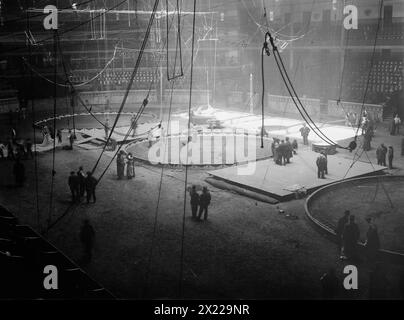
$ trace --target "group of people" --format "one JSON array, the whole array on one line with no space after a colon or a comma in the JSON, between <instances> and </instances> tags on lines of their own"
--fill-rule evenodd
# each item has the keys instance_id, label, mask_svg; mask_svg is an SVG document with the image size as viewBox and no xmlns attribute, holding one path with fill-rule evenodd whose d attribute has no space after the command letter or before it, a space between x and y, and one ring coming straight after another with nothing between
<instances>
[{"instance_id":1,"label":"group of people","mask_svg":"<svg viewBox=\"0 0 404 320\"><path fill-rule=\"evenodd\" d=\"M198 193L194 184L189 191L190 195L190 201L192 213L192 219L197 220L201 220L202 214L204 215L204 220L207 220L208 216L208 208L210 204L211 200L211 196L206 186L203 187L202 192L201 194ZM198 211L198 206L199 208L199 214Z\"/></svg>"},{"instance_id":2,"label":"group of people","mask_svg":"<svg viewBox=\"0 0 404 320\"><path fill-rule=\"evenodd\" d=\"M10 139L6 142L0 141L0 159L6 159L10 160L21 159L33 159L34 155L33 155L31 139L27 139L17 140Z\"/></svg>"},{"instance_id":3,"label":"group of people","mask_svg":"<svg viewBox=\"0 0 404 320\"><path fill-rule=\"evenodd\" d=\"M285 140L281 140L277 138L273 138L273 141L271 145L271 149L273 157L275 163L279 165L285 165L290 162L290 160L293 156L293 154L297 154L297 150L298 146L297 141L295 140L291 143L288 137L286 137Z\"/></svg>"},{"instance_id":4,"label":"group of people","mask_svg":"<svg viewBox=\"0 0 404 320\"><path fill-rule=\"evenodd\" d=\"M85 174L82 166L78 168L77 174L75 171L71 171L68 179L68 183L71 193L73 203L77 203L81 202L81 199L85 193L87 202L88 204L92 198L94 204L96 201L96 197L95 192L96 186L98 182L96 178L95 179L90 171Z\"/></svg>"},{"instance_id":5,"label":"group of people","mask_svg":"<svg viewBox=\"0 0 404 320\"><path fill-rule=\"evenodd\" d=\"M127 179L131 179L135 177L135 171L134 158L131 152L127 153L123 150L120 150L117 156L117 161L116 159L117 165L117 175L119 180L123 179L125 175L125 164L126 166L126 175Z\"/></svg>"},{"instance_id":6,"label":"group of people","mask_svg":"<svg viewBox=\"0 0 404 320\"><path fill-rule=\"evenodd\" d=\"M390 146L387 148L382 142L378 148L377 148L376 152L377 160L377 164L382 166L386 166L386 156L388 160L388 167L389 169L393 169L393 162L394 154L394 150L392 146Z\"/></svg>"},{"instance_id":7,"label":"group of people","mask_svg":"<svg viewBox=\"0 0 404 320\"><path fill-rule=\"evenodd\" d=\"M360 230L355 220L355 216L351 214L349 210L346 210L343 216L338 221L337 227L335 231L337 237L339 254L342 259L347 259L353 261L358 260L358 242L360 238ZM368 261L373 261L377 258L377 254L380 247L380 242L378 232L376 225L372 222L372 218L368 217L367 216L366 221L368 225L368 229L366 235L365 248Z\"/></svg>"}]
</instances>

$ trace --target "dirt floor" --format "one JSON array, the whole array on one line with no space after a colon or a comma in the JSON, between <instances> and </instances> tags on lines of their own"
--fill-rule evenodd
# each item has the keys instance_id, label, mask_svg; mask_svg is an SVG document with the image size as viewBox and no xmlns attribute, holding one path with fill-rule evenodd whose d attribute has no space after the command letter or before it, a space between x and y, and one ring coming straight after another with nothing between
<instances>
[{"instance_id":1,"label":"dirt floor","mask_svg":"<svg viewBox=\"0 0 404 320\"><path fill-rule=\"evenodd\" d=\"M117 180L115 162L109 169L97 188L97 204L81 204L71 207L67 178L71 170L77 170L80 165L87 171L93 167L100 151L88 151L76 148L72 151L58 150L55 155L54 198L50 201L52 164L52 151L38 155L38 199L36 199L34 160L24 160L28 179L24 187L15 189L12 174L12 161L0 161L0 203L8 208L19 217L21 223L29 224L46 235L50 242L56 246L117 297L134 299L153 298L221 298L266 299L321 299L320 277L330 267L335 267L342 284L345 262L340 260L336 246L313 228L304 211L304 199L273 205L256 201L246 197L210 186L212 201L207 222L196 222L190 219L189 197L187 197L184 220L184 169L164 169L162 176L161 168L137 163L135 180ZM401 298L398 285L403 266L382 262L374 297L397 299ZM96 243L93 259L88 265L81 262L82 250L78 235L81 224L87 217L96 230ZM357 265L359 272L359 289L354 291L340 290L339 298L364 299L369 297L370 267L363 262ZM396 147L396 168L391 173L400 174L404 165L404 161L400 154L401 136L389 137L385 127L379 126L372 145L376 146L383 141ZM187 180L188 184L205 185L206 171L201 169L189 169ZM32 135L28 119L19 126L22 137ZM95 176L106 166L110 159L108 155L103 157ZM296 215L298 219L289 219L277 209ZM159 206L156 211L161 174L162 178ZM353 154L343 151L341 157L352 158ZM334 208L340 212L346 207L342 204ZM369 154L373 162L375 157L374 148ZM46 232L49 221L52 228ZM183 260L180 252L183 245ZM181 260L183 273L181 281Z\"/></svg>"}]
</instances>

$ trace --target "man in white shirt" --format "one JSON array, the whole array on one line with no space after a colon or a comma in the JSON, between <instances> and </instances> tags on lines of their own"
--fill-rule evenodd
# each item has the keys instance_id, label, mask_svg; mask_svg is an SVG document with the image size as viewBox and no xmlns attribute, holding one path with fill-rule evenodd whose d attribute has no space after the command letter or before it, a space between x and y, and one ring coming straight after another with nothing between
<instances>
[{"instance_id":1,"label":"man in white shirt","mask_svg":"<svg viewBox=\"0 0 404 320\"><path fill-rule=\"evenodd\" d=\"M401 123L401 120L399 116L398 115L397 113L394 118L394 134L397 134L395 133L399 134L399 127Z\"/></svg>"}]
</instances>

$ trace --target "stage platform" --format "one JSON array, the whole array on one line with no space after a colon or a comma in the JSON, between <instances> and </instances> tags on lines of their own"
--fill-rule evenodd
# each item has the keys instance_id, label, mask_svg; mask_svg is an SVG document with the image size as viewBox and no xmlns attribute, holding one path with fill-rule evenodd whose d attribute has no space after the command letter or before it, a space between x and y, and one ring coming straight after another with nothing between
<instances>
[{"instance_id":1,"label":"stage platform","mask_svg":"<svg viewBox=\"0 0 404 320\"><path fill-rule=\"evenodd\" d=\"M291 159L291 163L285 166L281 166L274 163L273 158L256 162L256 167L254 175L237 175L237 166L207 172L212 176L217 179L223 180L230 184L245 188L252 191L272 197L280 201L286 201L295 198L295 191L304 188L308 193L313 191L320 187L342 180L352 163L352 160L342 158L337 155L328 155L328 174L325 179L318 179L316 161L318 155L307 147L303 150L299 150L298 154ZM381 174L383 170L388 168L373 164L373 166L367 162L357 161L349 171L345 179L369 175Z\"/></svg>"}]
</instances>

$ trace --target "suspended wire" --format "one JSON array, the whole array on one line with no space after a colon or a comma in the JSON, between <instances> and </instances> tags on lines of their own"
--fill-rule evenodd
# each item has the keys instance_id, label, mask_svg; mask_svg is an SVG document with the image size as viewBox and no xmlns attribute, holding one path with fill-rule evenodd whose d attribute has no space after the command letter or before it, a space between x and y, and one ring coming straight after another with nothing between
<instances>
[{"instance_id":1,"label":"suspended wire","mask_svg":"<svg viewBox=\"0 0 404 320\"><path fill-rule=\"evenodd\" d=\"M380 0L379 13L378 22L374 40L373 49L371 59L371 63L368 74L367 81L363 98L360 115L359 114L360 119L362 116L368 90L370 82L371 74L372 73L375 60L375 58L377 43L378 36L380 29L382 18L382 13L384 4L384 0ZM356 132L356 136L357 136L361 125L361 121L359 121L358 124Z\"/></svg>"},{"instance_id":2,"label":"suspended wire","mask_svg":"<svg viewBox=\"0 0 404 320\"><path fill-rule=\"evenodd\" d=\"M185 169L184 194L183 210L182 225L181 248L180 261L179 284L179 295L181 298L183 289L182 285L183 271L184 249L185 229L186 204L187 193L188 173L189 146L189 139L188 138L187 149L187 153ZM196 0L193 0L193 16L192 35L191 58L190 82L189 95L188 118L188 123L187 127L188 131L187 133L189 137L191 125L191 111L192 101L193 79L193 72L194 62L193 55L194 57L195 35L196 9Z\"/></svg>"},{"instance_id":3,"label":"suspended wire","mask_svg":"<svg viewBox=\"0 0 404 320\"><path fill-rule=\"evenodd\" d=\"M168 81L181 77L184 75L183 69L182 56L181 31L181 13L179 7L179 0L176 0L176 6L175 11L179 12L178 13L177 16L177 34L176 45L175 58L174 65L176 66L177 55L178 51L178 46L179 48L180 70L180 74L175 74L175 67L171 76L169 73L169 27L168 16L169 12L168 5L168 0L166 0L166 11L167 15L166 22L167 29L166 36L166 55L167 73L167 77ZM174 13L173 20L175 16L175 14Z\"/></svg>"},{"instance_id":4,"label":"suspended wire","mask_svg":"<svg viewBox=\"0 0 404 320\"><path fill-rule=\"evenodd\" d=\"M302 117L309 126L312 131L322 140L328 144L333 145L346 149L347 148L342 147L327 137L315 123L310 116L304 107L295 90L287 72L285 66L283 62L280 54L275 45L272 37L270 33L267 33L265 39L263 50L268 50L267 36L269 37L272 46L272 50L276 63L281 75L283 81L288 91L291 98ZM261 141L263 138L263 129L261 135Z\"/></svg>"},{"instance_id":5,"label":"suspended wire","mask_svg":"<svg viewBox=\"0 0 404 320\"><path fill-rule=\"evenodd\" d=\"M100 155L95 165L92 170L92 174L97 167L102 156L110 140L120 117L120 115L124 107L135 77L137 73L143 54L145 47L149 37L151 28L153 23L159 1L160 0L156 0L153 9L148 25L144 39L134 68L127 88L117 115L106 142Z\"/></svg>"},{"instance_id":6,"label":"suspended wire","mask_svg":"<svg viewBox=\"0 0 404 320\"><path fill-rule=\"evenodd\" d=\"M36 130L35 121L36 121L34 100L35 100L33 96L31 96L31 109L32 113L33 135L33 139L32 141L34 149L34 166L35 184L35 188L36 218L37 230L40 231L40 219L39 196L38 173L38 163L36 143ZM26 26L27 30L30 30L30 17L27 10L26 17ZM27 42L28 49L29 53L29 60L32 61L32 50L30 42ZM33 74L30 70L30 85L33 89ZM27 103L26 98L24 103Z\"/></svg>"},{"instance_id":7,"label":"suspended wire","mask_svg":"<svg viewBox=\"0 0 404 320\"><path fill-rule=\"evenodd\" d=\"M97 15L90 19L78 24L71 28L70 28L58 33L61 35L68 33L78 28L91 22L101 16L115 9L125 3L128 0L124 0L113 6L107 9L103 12L102 13ZM48 37L41 40L35 42L36 45L42 44L49 40L50 40L54 37ZM24 49L24 47L20 47L9 50L8 49L7 53L15 52Z\"/></svg>"},{"instance_id":8,"label":"suspended wire","mask_svg":"<svg viewBox=\"0 0 404 320\"><path fill-rule=\"evenodd\" d=\"M337 147L343 148L335 142L326 136L321 130L315 123L310 116L304 107L304 106L297 94L297 93L287 72L281 56L278 50L274 50L274 56L276 61L276 55L278 55L279 60L283 69L288 82L296 98L307 117L311 122L316 129L321 133L322 137L320 136L316 133L321 139L329 144L339 146Z\"/></svg>"},{"instance_id":9,"label":"suspended wire","mask_svg":"<svg viewBox=\"0 0 404 320\"><path fill-rule=\"evenodd\" d=\"M156 236L158 219L159 210L161 197L162 185L164 173L164 165L162 165L159 185L157 202L155 212L153 228L152 239L150 248L149 253L149 257L147 266L146 270L145 285L146 289L145 290L146 292L147 288L151 271L151 267L153 258L153 248L154 250ZM175 78L172 81L169 106L167 126L167 135L169 134L170 128L171 117L173 96L174 87L175 83ZM163 152L164 158L167 151L167 143L165 143L164 148L164 154Z\"/></svg>"},{"instance_id":10,"label":"suspended wire","mask_svg":"<svg viewBox=\"0 0 404 320\"><path fill-rule=\"evenodd\" d=\"M52 162L52 166L51 187L50 192L49 205L48 224L50 224L51 220L53 204L54 182L54 177L56 173L55 168L56 143L56 118L57 96L57 84L56 86L57 78L57 60L58 62L57 55L57 30L58 29L54 30L54 83L55 81L54 88L54 93L53 116L53 139Z\"/></svg>"},{"instance_id":11,"label":"suspended wire","mask_svg":"<svg viewBox=\"0 0 404 320\"><path fill-rule=\"evenodd\" d=\"M106 71L109 66L114 60L116 57L116 46L112 57L100 71L94 76L88 80L83 82L77 83L71 82L71 84L65 85L67 84L59 83L57 81L56 85L62 87L69 87L72 85L75 87L79 87L87 85L92 82L98 78ZM56 84L53 81L42 74L38 71L22 57L23 61L33 72L46 81L52 84Z\"/></svg>"},{"instance_id":12,"label":"suspended wire","mask_svg":"<svg viewBox=\"0 0 404 320\"><path fill-rule=\"evenodd\" d=\"M149 279L151 271L151 267L153 259L153 250L155 245L155 241L157 228L159 210L161 195L162 185L164 173L164 164L161 169L161 173L160 178L158 195L153 226L153 230L151 244L149 252L149 257L146 271L145 286L144 292L146 291L149 283ZM172 82L170 93L170 98L168 114L167 127L166 133L168 137L170 131L171 115L172 109L173 95L176 78L171 80ZM171 29L175 16L172 17L170 28L167 27L168 31ZM164 146L164 158L167 151L167 142ZM176 68L176 64L177 60L175 58L174 63L174 71ZM166 44L168 48L168 32L167 33L167 37ZM167 23L168 21L168 13L167 15ZM176 47L176 51L179 49ZM168 63L167 65L167 71L168 69ZM177 4L178 7L178 1ZM182 60L181 63L182 65Z\"/></svg>"},{"instance_id":13,"label":"suspended wire","mask_svg":"<svg viewBox=\"0 0 404 320\"><path fill-rule=\"evenodd\" d=\"M108 165L108 166L104 171L102 175L98 180L97 184L98 184L100 180L104 175L113 161L118 152L119 152L129 136L132 130L130 127L129 130L125 136L125 137L122 143L115 154L113 158ZM65 211L55 222L50 225L46 231L47 232L52 228L60 221L65 217L74 206L74 204L71 204ZM106 126L104 124L99 121L97 117L89 110L88 109L85 103L84 103L79 95L77 95L78 98L80 102L83 106L94 118L104 126ZM154 77L150 83L150 84L146 99L144 101L142 105L143 108L143 105L147 100L151 91L152 85L153 85L155 81ZM137 118L136 116L134 123L136 127L137 122L139 119L144 110L144 108L139 111ZM59 50L61 51L62 59L62 63L64 64L63 55L60 45L60 40L59 43ZM66 67L64 66L64 70L66 75L67 80L68 78L67 71L65 71ZM162 59L161 55L158 64L162 63L161 62L161 57ZM74 91L74 87L72 87L73 92ZM164 50L164 45L167 43L164 43L163 48ZM170 28L170 30L172 25L171 23Z\"/></svg>"}]
</instances>

